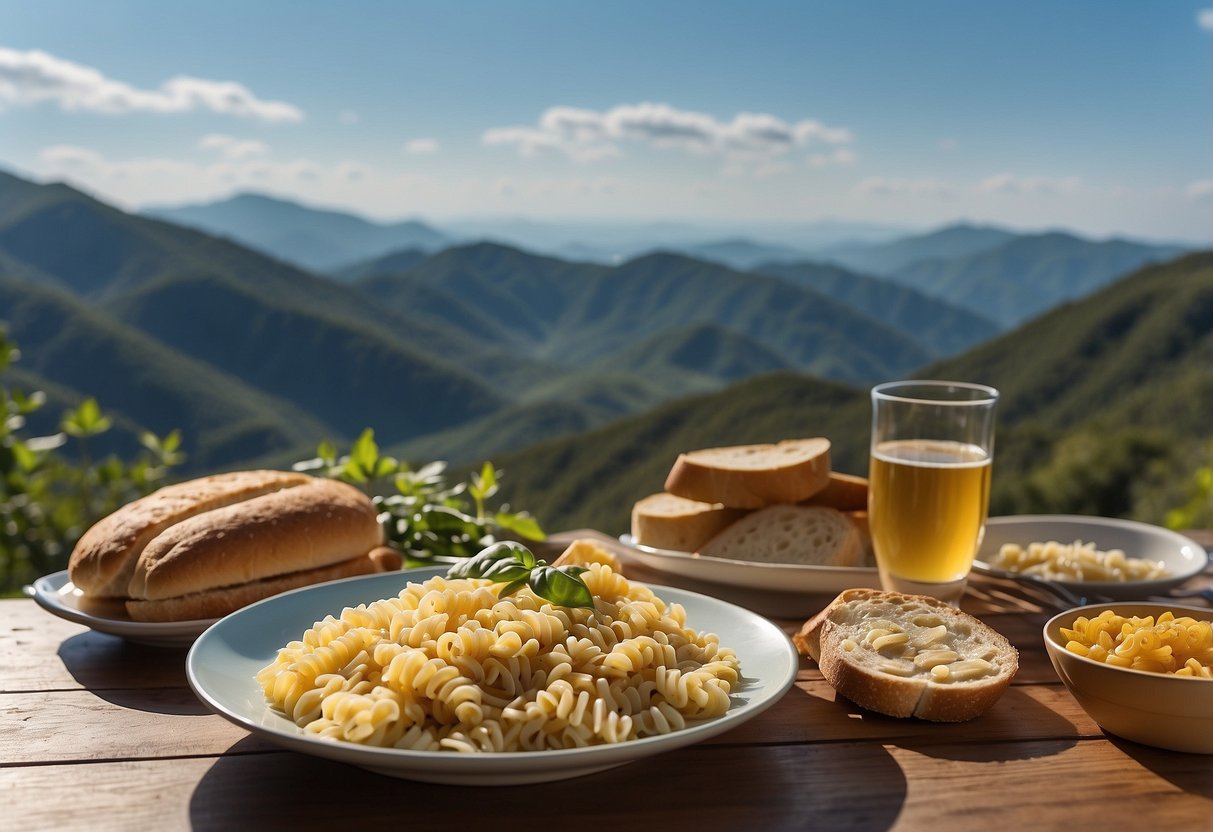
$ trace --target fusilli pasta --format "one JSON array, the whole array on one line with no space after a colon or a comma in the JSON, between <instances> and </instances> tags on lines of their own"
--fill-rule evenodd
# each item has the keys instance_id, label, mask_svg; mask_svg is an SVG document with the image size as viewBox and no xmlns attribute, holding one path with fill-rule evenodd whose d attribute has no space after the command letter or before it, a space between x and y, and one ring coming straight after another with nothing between
<instances>
[{"instance_id":1,"label":"fusilli pasta","mask_svg":"<svg viewBox=\"0 0 1213 832\"><path fill-rule=\"evenodd\" d=\"M683 607L665 603L646 587L631 583L605 563L591 563L582 577L595 597L595 610L554 606L525 588L504 599L497 597L502 585L483 580L436 577L404 587L399 596L344 610L339 617L328 616L278 652L276 660L256 675L269 702L309 733L338 740L411 749L469 752L536 750L613 743L684 729L688 722L724 715L741 671L735 653L712 636L687 629Z\"/></svg>"}]
</instances>

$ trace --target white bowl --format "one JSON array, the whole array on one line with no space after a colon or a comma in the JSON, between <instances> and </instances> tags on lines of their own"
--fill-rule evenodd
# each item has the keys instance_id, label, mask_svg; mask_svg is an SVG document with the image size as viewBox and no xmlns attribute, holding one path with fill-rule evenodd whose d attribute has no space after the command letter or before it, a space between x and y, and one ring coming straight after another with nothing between
<instances>
[{"instance_id":1,"label":"white bowl","mask_svg":"<svg viewBox=\"0 0 1213 832\"><path fill-rule=\"evenodd\" d=\"M1098 550L1122 549L1127 556L1162 562L1170 574L1163 578L1139 581L1102 581L1052 580L1079 595L1092 596L1096 595L1125 600L1141 599L1162 593L1185 582L1205 569L1208 564L1208 554L1199 544L1176 532L1156 526L1129 520L1075 515L1021 515L989 518L977 560L987 565L977 567L979 571L989 574L1009 574L987 566L1005 543L1017 544L1025 548L1031 543L1055 541L1066 545L1079 541L1094 544Z\"/></svg>"},{"instance_id":2,"label":"white bowl","mask_svg":"<svg viewBox=\"0 0 1213 832\"><path fill-rule=\"evenodd\" d=\"M1157 616L1168 609L1178 616L1213 621L1213 609L1154 603L1127 603L1118 601L1075 608L1055 616L1046 623L1043 630L1045 646L1057 674L1087 714L1107 732L1146 745L1183 752L1213 754L1213 680L1123 668L1090 659L1067 650L1061 628L1070 627L1079 616L1092 618L1108 608L1124 616Z\"/></svg>"}]
</instances>

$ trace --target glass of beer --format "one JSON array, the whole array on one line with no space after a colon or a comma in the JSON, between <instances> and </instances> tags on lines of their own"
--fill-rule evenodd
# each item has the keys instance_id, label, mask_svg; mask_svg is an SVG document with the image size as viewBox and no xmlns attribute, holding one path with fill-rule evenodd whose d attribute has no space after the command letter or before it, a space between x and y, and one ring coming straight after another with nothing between
<instances>
[{"instance_id":1,"label":"glass of beer","mask_svg":"<svg viewBox=\"0 0 1213 832\"><path fill-rule=\"evenodd\" d=\"M957 607L984 531L988 510L994 438L994 415L999 392L990 386L951 381L903 381L877 385L872 390L873 413L869 483L869 522L882 586L887 590L934 596Z\"/></svg>"}]
</instances>

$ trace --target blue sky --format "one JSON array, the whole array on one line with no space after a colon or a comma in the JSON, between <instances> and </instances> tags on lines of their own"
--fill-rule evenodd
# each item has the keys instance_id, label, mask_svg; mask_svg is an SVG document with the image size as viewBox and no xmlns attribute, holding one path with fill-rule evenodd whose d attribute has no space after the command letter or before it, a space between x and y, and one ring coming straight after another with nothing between
<instances>
[{"instance_id":1,"label":"blue sky","mask_svg":"<svg viewBox=\"0 0 1213 832\"><path fill-rule=\"evenodd\" d=\"M428 3L208 2L0 2L0 166L39 179L65 178L125 208L208 200L251 189L384 219L510 216L615 220L810 221L831 218L924 227L966 218L1024 229L1065 228L1096 236L1118 234L1213 243L1213 3L999 2L460 2Z\"/></svg>"}]
</instances>

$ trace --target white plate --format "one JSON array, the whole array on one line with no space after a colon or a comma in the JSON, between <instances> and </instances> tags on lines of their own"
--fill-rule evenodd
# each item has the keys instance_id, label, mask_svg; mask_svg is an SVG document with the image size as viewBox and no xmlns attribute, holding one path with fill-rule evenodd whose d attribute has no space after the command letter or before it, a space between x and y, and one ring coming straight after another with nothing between
<instances>
[{"instance_id":1,"label":"white plate","mask_svg":"<svg viewBox=\"0 0 1213 832\"><path fill-rule=\"evenodd\" d=\"M632 536L625 534L619 540L629 549L629 555L650 568L663 573L685 577L709 583L774 592L806 594L836 594L849 588L879 588L879 576L875 567L840 567L741 561L658 548L637 544Z\"/></svg>"},{"instance_id":2,"label":"white plate","mask_svg":"<svg viewBox=\"0 0 1213 832\"><path fill-rule=\"evenodd\" d=\"M119 613L106 615L81 609L81 591L71 584L66 571L60 571L37 579L32 586L31 596L39 606L58 617L86 626L96 631L121 637L132 642L161 647L187 647L217 619L208 619L168 622L145 622L135 621Z\"/></svg>"},{"instance_id":3,"label":"white plate","mask_svg":"<svg viewBox=\"0 0 1213 832\"><path fill-rule=\"evenodd\" d=\"M1081 596L1100 595L1119 600L1141 599L1165 593L1203 571L1208 564L1208 554L1199 544L1173 531L1136 521L1090 516L1066 515L1024 515L989 518L984 537L973 569L979 573L1016 580L1017 574L990 567L988 562L1004 544L1013 543L1024 547L1033 542L1094 543L1098 550L1122 549L1127 556L1163 562L1171 574L1161 579L1125 582L1062 580L1051 581Z\"/></svg>"},{"instance_id":4,"label":"white plate","mask_svg":"<svg viewBox=\"0 0 1213 832\"><path fill-rule=\"evenodd\" d=\"M275 658L278 650L328 614L339 615L343 608L396 596L408 580L420 581L446 570L431 568L357 577L299 589L261 601L221 619L197 640L186 658L189 684L206 705L237 725L289 749L344 762L392 776L434 783L481 785L546 782L588 774L708 739L748 721L776 702L794 682L800 660L788 637L768 620L717 599L667 587L652 587L663 600L684 605L689 627L718 634L721 643L734 649L740 661L743 683L726 714L672 733L613 745L547 751L482 753L428 752L362 746L309 735L267 704L255 674Z\"/></svg>"}]
</instances>

